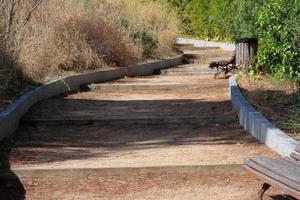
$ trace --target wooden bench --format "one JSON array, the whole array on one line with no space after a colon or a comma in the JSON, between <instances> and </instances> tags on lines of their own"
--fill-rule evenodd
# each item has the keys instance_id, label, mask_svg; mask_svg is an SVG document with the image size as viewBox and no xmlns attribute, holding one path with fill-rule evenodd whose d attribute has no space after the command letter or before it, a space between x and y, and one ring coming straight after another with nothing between
<instances>
[{"instance_id":1,"label":"wooden bench","mask_svg":"<svg viewBox=\"0 0 300 200\"><path fill-rule=\"evenodd\" d=\"M217 71L214 75L215 80L220 73L224 72L225 78L226 76L229 72L237 70L239 66L238 67L235 63L235 56L234 56L230 59L232 60L226 61L225 60L213 62L210 63L209 68L214 69L218 70Z\"/></svg>"},{"instance_id":2,"label":"wooden bench","mask_svg":"<svg viewBox=\"0 0 300 200\"><path fill-rule=\"evenodd\" d=\"M300 144L295 150L295 151L291 153L289 157L285 157L280 159L274 159L266 157L258 157L260 156L250 158L245 161L245 168L255 175L260 179L265 182L262 187L258 194L258 199L262 200L265 192L272 186L276 187L283 190L288 194L300 200Z\"/></svg>"}]
</instances>

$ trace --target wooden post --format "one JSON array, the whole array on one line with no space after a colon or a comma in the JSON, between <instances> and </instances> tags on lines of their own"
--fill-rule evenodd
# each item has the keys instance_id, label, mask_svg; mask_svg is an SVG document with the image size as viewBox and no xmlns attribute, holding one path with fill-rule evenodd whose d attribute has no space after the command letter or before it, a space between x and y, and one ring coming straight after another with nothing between
<instances>
[{"instance_id":1,"label":"wooden post","mask_svg":"<svg viewBox=\"0 0 300 200\"><path fill-rule=\"evenodd\" d=\"M241 66L243 69L247 71L250 65L254 63L256 54L257 54L258 44L258 43L257 39L253 38L239 38L237 39L236 40L236 64L237 66Z\"/></svg>"}]
</instances>

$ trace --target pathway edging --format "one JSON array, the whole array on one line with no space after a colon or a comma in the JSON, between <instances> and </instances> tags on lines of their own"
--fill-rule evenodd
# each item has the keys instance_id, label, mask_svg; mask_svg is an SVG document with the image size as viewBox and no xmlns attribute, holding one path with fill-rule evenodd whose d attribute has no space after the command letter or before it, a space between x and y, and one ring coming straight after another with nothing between
<instances>
[{"instance_id":1,"label":"pathway edging","mask_svg":"<svg viewBox=\"0 0 300 200\"><path fill-rule=\"evenodd\" d=\"M186 38L177 38L177 44L191 44L195 46L193 47L203 47L201 48L210 47L218 47L226 51L234 51L236 49L235 44L226 43L220 42L209 41L203 40L198 40Z\"/></svg>"},{"instance_id":2,"label":"pathway edging","mask_svg":"<svg viewBox=\"0 0 300 200\"><path fill-rule=\"evenodd\" d=\"M229 82L230 95L233 106L237 113L239 120L241 126L253 136L263 143L271 149L276 152L283 156L289 156L294 150L299 143L294 139L289 136L281 130L277 128L259 112L248 102L242 94L239 88L236 80L236 76L231 76Z\"/></svg>"},{"instance_id":3,"label":"pathway edging","mask_svg":"<svg viewBox=\"0 0 300 200\"><path fill-rule=\"evenodd\" d=\"M83 85L98 82L104 82L122 78L126 76L131 77L135 76L150 75L154 74L158 70L163 69L182 64L183 59L183 55L181 55L173 58L161 60L149 63L144 63L122 68L110 70L99 71L82 74L75 75L64 77L52 81L37 87L21 96L21 97L8 107L7 109L0 113L0 140L7 136L11 134L18 128L20 119L25 115L29 108L39 101L55 96L66 93L74 91L79 90L81 85Z\"/></svg>"}]
</instances>

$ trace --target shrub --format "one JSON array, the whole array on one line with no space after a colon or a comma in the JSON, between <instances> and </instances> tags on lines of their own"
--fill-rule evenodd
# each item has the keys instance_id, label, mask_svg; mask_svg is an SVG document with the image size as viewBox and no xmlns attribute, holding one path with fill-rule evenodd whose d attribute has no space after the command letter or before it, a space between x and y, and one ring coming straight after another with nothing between
<instances>
[{"instance_id":1,"label":"shrub","mask_svg":"<svg viewBox=\"0 0 300 200\"><path fill-rule=\"evenodd\" d=\"M118 23L125 27L130 36L135 43L140 46L144 53L144 56L149 57L149 55L149 51L154 53L151 57L161 58L161 57L173 55L174 53L174 45L177 37L179 33L179 21L176 14L172 9L168 9L163 3L158 3L149 0L145 1L133 0L109 0L113 6L113 10L120 10L119 17L115 18L118 22Z\"/></svg>"},{"instance_id":2,"label":"shrub","mask_svg":"<svg viewBox=\"0 0 300 200\"><path fill-rule=\"evenodd\" d=\"M193 0L187 5L186 10L188 20L189 18L190 24L190 29L189 33L194 36L202 38L213 38L212 28L209 19L209 11L210 1L208 0L201 0L199 1Z\"/></svg>"},{"instance_id":3,"label":"shrub","mask_svg":"<svg viewBox=\"0 0 300 200\"><path fill-rule=\"evenodd\" d=\"M257 12L261 7L264 4L265 0L261 0L249 1L241 0L237 6L236 11L236 15L234 21L234 26L236 30L236 36L239 37L243 37L256 38L258 37L258 33L256 21Z\"/></svg>"},{"instance_id":4,"label":"shrub","mask_svg":"<svg viewBox=\"0 0 300 200\"><path fill-rule=\"evenodd\" d=\"M176 13L168 9L159 3L151 1L129 0L67 0L63 1L59 0L44 1L38 0L31 0L29 1L20 1L14 8L13 21L9 38L2 34L2 39L8 47L5 51L13 55L18 71L31 78L37 81L46 81L51 77L60 75L64 70L73 71L78 71L97 68L107 65L125 66L149 58L158 58L173 55L174 49L175 39L178 33L178 22ZM26 26L22 26L22 19L30 9L34 2L43 2L29 15L31 19L26 22ZM5 33L6 26L4 22L5 13L0 13L0 32ZM12 0L3 0L9 2Z\"/></svg>"},{"instance_id":5,"label":"shrub","mask_svg":"<svg viewBox=\"0 0 300 200\"><path fill-rule=\"evenodd\" d=\"M183 6L183 8L177 9L178 13L181 17L182 22L185 23L185 34L189 35L189 36L198 38L231 41L233 41L235 37L234 18L235 20L235 10L237 6L238 0L217 0L213 1L209 0L173 0L175 1L169 0L168 2L175 6Z\"/></svg>"},{"instance_id":6,"label":"shrub","mask_svg":"<svg viewBox=\"0 0 300 200\"><path fill-rule=\"evenodd\" d=\"M154 55L154 54L157 49L158 45L158 41L152 33L147 30L143 30L134 34L133 38L138 41L141 42L142 47L143 51L143 55L145 58L149 58Z\"/></svg>"},{"instance_id":7,"label":"shrub","mask_svg":"<svg viewBox=\"0 0 300 200\"><path fill-rule=\"evenodd\" d=\"M177 11L181 18L182 22L186 23L184 33L191 37L213 40L232 41L238 37L258 37L259 41L259 48L256 68L252 69L251 73L263 71L272 74L276 77L282 79L287 78L292 79L300 84L300 0L252 0L254 1L238 0L167 0L171 5L177 7Z\"/></svg>"},{"instance_id":8,"label":"shrub","mask_svg":"<svg viewBox=\"0 0 300 200\"><path fill-rule=\"evenodd\" d=\"M276 78L284 78L288 77L300 82L300 72L299 63L300 55L299 42L300 30L299 26L300 18L300 4L298 1L272 0L262 6L257 15L257 21L259 36L259 41L258 66L259 66L266 71L273 74Z\"/></svg>"},{"instance_id":9,"label":"shrub","mask_svg":"<svg viewBox=\"0 0 300 200\"><path fill-rule=\"evenodd\" d=\"M61 71L67 70L78 71L88 69L101 67L106 64L114 64L120 66L124 66L137 61L141 58L139 50L129 39L122 29L106 18L107 14L104 7L92 4L92 0L88 5L85 1L79 0L71 0L67 1L53 0L43 2L32 16L30 21L14 38L14 47L18 53L17 63L21 72L26 76L38 81L46 81L50 78L61 74Z\"/></svg>"},{"instance_id":10,"label":"shrub","mask_svg":"<svg viewBox=\"0 0 300 200\"><path fill-rule=\"evenodd\" d=\"M214 34L214 38L218 40L225 41L234 41L236 35L236 31L234 26L234 22L236 13L236 8L239 1L233 0L213 0L215 1L211 1L211 4L209 10L210 21L212 25Z\"/></svg>"}]
</instances>

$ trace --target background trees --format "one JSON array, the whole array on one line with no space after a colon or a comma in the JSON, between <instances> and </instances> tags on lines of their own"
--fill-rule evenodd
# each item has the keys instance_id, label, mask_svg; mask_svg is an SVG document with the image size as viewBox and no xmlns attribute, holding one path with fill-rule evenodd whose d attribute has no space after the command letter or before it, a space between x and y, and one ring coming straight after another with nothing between
<instances>
[{"instance_id":1,"label":"background trees","mask_svg":"<svg viewBox=\"0 0 300 200\"><path fill-rule=\"evenodd\" d=\"M286 78L292 79L299 83L300 81L300 5L300 0L251 0L253 1L242 0L168 0L174 6L180 6L178 14L182 17L184 25L184 34L189 37L213 40L226 41L234 42L237 37L257 37L259 41L259 49L255 71L260 71L271 73L276 77L281 79Z\"/></svg>"}]
</instances>

